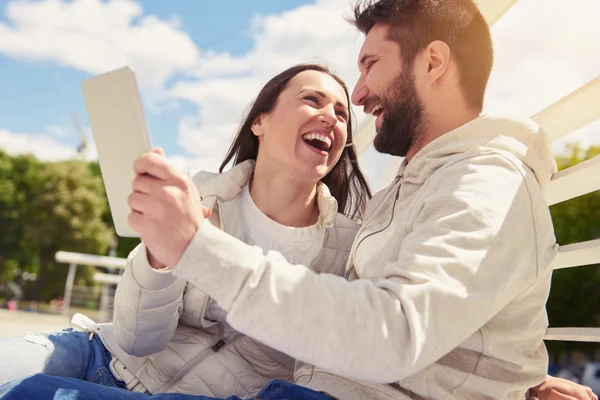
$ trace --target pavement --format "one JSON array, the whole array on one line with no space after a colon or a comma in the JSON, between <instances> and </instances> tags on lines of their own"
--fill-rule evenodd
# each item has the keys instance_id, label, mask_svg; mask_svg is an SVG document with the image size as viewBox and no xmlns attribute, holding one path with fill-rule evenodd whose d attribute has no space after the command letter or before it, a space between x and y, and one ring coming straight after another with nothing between
<instances>
[{"instance_id":1,"label":"pavement","mask_svg":"<svg viewBox=\"0 0 600 400\"><path fill-rule=\"evenodd\" d=\"M21 336L30 333L36 333L53 332L61 330L70 326L70 320L67 316L54 314L41 313L22 311L11 311L4 309L0 309L0 338L6 337Z\"/></svg>"}]
</instances>

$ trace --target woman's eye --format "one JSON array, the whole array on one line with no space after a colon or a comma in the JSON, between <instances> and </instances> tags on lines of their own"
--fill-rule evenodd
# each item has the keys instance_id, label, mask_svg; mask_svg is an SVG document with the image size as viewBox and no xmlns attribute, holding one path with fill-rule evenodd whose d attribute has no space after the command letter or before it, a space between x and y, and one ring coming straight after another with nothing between
<instances>
[{"instance_id":1,"label":"woman's eye","mask_svg":"<svg viewBox=\"0 0 600 400\"><path fill-rule=\"evenodd\" d=\"M337 111L339 112L335 113L343 119L343 121L347 121L348 119L348 117L346 113L342 111Z\"/></svg>"},{"instance_id":2,"label":"woman's eye","mask_svg":"<svg viewBox=\"0 0 600 400\"><path fill-rule=\"evenodd\" d=\"M318 100L316 96L310 95L306 96L305 95L304 99L307 100L314 102L316 104L318 104Z\"/></svg>"}]
</instances>

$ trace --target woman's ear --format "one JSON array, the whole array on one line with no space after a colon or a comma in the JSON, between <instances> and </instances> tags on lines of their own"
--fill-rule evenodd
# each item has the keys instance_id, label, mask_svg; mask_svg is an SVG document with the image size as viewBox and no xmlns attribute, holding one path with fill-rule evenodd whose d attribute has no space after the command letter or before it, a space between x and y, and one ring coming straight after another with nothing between
<instances>
[{"instance_id":1,"label":"woman's ear","mask_svg":"<svg viewBox=\"0 0 600 400\"><path fill-rule=\"evenodd\" d=\"M261 113L253 122L251 129L254 135L258 137L263 136L264 132L262 124L263 115Z\"/></svg>"}]
</instances>

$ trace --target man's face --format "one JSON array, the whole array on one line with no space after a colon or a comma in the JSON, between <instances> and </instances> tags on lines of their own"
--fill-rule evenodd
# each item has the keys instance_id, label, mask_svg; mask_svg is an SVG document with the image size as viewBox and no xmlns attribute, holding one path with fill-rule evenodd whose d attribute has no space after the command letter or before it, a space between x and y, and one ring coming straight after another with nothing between
<instances>
[{"instance_id":1,"label":"man's face","mask_svg":"<svg viewBox=\"0 0 600 400\"><path fill-rule=\"evenodd\" d=\"M406 156L411 147L416 146L423 136L423 129L424 108L417 91L414 80L412 68L412 63L404 63L401 56L399 44L387 38L388 29L386 25L377 24L369 31L359 54L358 63L361 74L352 94L352 100L353 104L364 107L364 111L376 117L376 128L377 134L374 140L374 146L377 151L397 156Z\"/></svg>"}]
</instances>

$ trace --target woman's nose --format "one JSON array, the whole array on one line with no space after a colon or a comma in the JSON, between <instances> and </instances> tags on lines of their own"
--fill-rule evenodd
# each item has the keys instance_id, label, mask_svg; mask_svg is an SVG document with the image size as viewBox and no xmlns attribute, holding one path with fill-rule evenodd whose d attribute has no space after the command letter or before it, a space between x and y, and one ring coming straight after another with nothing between
<instances>
[{"instance_id":1,"label":"woman's nose","mask_svg":"<svg viewBox=\"0 0 600 400\"><path fill-rule=\"evenodd\" d=\"M337 118L333 106L329 106L324 108L320 116L319 117L320 122L325 125L328 126L334 126L337 122Z\"/></svg>"}]
</instances>

